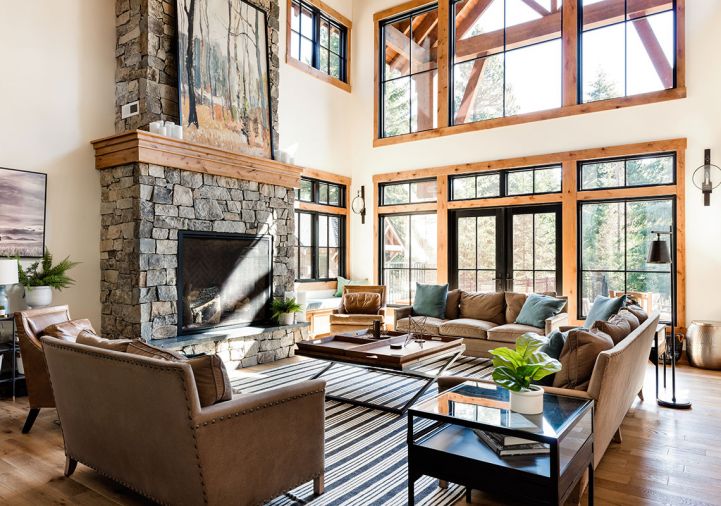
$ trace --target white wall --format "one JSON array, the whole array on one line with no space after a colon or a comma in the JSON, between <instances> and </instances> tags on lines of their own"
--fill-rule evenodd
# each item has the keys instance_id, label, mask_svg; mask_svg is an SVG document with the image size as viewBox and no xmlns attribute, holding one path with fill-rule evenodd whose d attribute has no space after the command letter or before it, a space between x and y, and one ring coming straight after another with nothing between
<instances>
[{"instance_id":1,"label":"white wall","mask_svg":"<svg viewBox=\"0 0 721 506\"><path fill-rule=\"evenodd\" d=\"M291 153L295 158L295 164L345 175L351 175L351 164L348 155L352 138L348 131L351 94L285 63L287 0L280 0L281 40L281 51L279 113L280 149ZM351 20L352 13L351 0L325 0L327 4L344 16ZM357 78L352 75L353 86Z\"/></svg>"},{"instance_id":2,"label":"white wall","mask_svg":"<svg viewBox=\"0 0 721 506\"><path fill-rule=\"evenodd\" d=\"M94 168L94 152L89 141L114 133L114 72L115 28L114 0L36 0L30 1L0 0L0 62L2 69L0 88L0 166L48 173L46 244L58 260L67 256L83 263L70 272L77 285L54 295L54 303L69 303L74 316L89 318L100 328L99 214L100 190L98 175ZM19 309L22 302L15 297L11 298L11 310Z\"/></svg>"},{"instance_id":3,"label":"white wall","mask_svg":"<svg viewBox=\"0 0 721 506\"><path fill-rule=\"evenodd\" d=\"M688 138L687 166L689 180L693 170L703 162L703 148L711 148L714 162L721 166L721 64L718 53L721 43L721 3L717 0L690 0L686 2L687 22L686 54L688 99L525 124L376 148L372 148L373 88L373 13L401 2L397 0L363 0L353 2L354 37L353 72L356 77L354 84L351 128L354 189L364 184L372 199L372 174L465 162L471 162L680 137ZM711 207L703 208L700 191L691 186L688 190L687 209L687 319L721 319L721 299L716 292L721 282L721 188L713 195ZM352 273L354 277L373 277L372 218L363 225L355 214L351 225Z\"/></svg>"}]
</instances>

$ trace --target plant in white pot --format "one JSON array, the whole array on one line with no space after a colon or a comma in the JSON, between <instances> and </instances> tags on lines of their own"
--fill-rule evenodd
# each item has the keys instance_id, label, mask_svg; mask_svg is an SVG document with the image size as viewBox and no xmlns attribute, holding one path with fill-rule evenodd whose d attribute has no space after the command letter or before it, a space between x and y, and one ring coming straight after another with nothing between
<instances>
[{"instance_id":1,"label":"plant in white pot","mask_svg":"<svg viewBox=\"0 0 721 506\"><path fill-rule=\"evenodd\" d=\"M539 349L546 343L543 337L528 332L516 340L515 350L503 347L492 350L494 370L492 376L494 382L510 391L511 410L523 414L538 414L543 412L543 388L533 383L549 375L560 371L562 367L559 361L552 358Z\"/></svg>"},{"instance_id":2,"label":"plant in white pot","mask_svg":"<svg viewBox=\"0 0 721 506\"><path fill-rule=\"evenodd\" d=\"M18 275L20 284L24 287L26 304L32 308L49 306L52 302L52 289L61 290L74 284L74 280L68 276L67 272L78 264L67 258L53 266L53 257L47 248L41 261L34 262L24 270L18 259Z\"/></svg>"},{"instance_id":3,"label":"plant in white pot","mask_svg":"<svg viewBox=\"0 0 721 506\"><path fill-rule=\"evenodd\" d=\"M298 313L302 311L301 305L297 303L296 298L275 298L271 304L272 318L281 325L293 325L295 318L295 313Z\"/></svg>"}]
</instances>

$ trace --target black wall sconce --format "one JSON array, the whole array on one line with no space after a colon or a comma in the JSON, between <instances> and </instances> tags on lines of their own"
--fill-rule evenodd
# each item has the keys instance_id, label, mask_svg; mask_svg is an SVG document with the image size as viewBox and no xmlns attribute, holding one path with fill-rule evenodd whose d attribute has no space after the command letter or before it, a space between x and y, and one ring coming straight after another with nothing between
<instances>
[{"instance_id":1,"label":"black wall sconce","mask_svg":"<svg viewBox=\"0 0 721 506\"><path fill-rule=\"evenodd\" d=\"M702 191L704 198L704 206L710 206L710 197L713 190L721 184L721 168L711 163L711 149L705 149L704 154L704 164L695 170L692 180L694 185Z\"/></svg>"},{"instance_id":2,"label":"black wall sconce","mask_svg":"<svg viewBox=\"0 0 721 506\"><path fill-rule=\"evenodd\" d=\"M361 217L361 223L365 224L366 209L365 194L365 186L361 186L356 195L353 199L351 205L351 209L355 214L359 214Z\"/></svg>"}]
</instances>

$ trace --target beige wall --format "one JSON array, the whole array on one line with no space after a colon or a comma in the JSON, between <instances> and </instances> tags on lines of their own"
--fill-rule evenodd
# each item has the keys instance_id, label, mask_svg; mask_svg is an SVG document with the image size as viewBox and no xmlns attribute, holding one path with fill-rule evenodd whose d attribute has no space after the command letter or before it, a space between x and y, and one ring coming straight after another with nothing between
<instances>
[{"instance_id":1,"label":"beige wall","mask_svg":"<svg viewBox=\"0 0 721 506\"><path fill-rule=\"evenodd\" d=\"M721 3L717 0L687 0L687 71L688 99L526 124L377 148L372 148L373 86L373 13L402 2L395 0L362 0L353 3L354 40L353 74L364 78L355 80L353 93L352 132L353 186L366 185L367 194L372 195L371 175L384 172L465 162L470 162L679 137L688 137L687 165L689 174L703 162L703 148L711 148L714 162L721 166L721 66L717 50L721 47ZM687 201L687 299L689 319L721 319L721 298L715 294L721 283L721 188L713 195L711 207L703 208L700 191L690 186ZM352 222L352 273L354 277L373 277L372 218L363 226L355 215Z\"/></svg>"},{"instance_id":2,"label":"beige wall","mask_svg":"<svg viewBox=\"0 0 721 506\"><path fill-rule=\"evenodd\" d=\"M73 315L90 318L98 326L100 318L99 287L99 209L100 193L98 176L94 168L94 152L88 141L114 133L114 53L115 45L114 2L110 0L38 0L30 1L0 0L0 61L3 70L0 82L0 166L48 173L48 185L46 225L46 245L58 259L68 256L82 264L70 272L77 285L54 295L54 303L70 303ZM11 309L20 309L19 290L14 290Z\"/></svg>"}]
</instances>

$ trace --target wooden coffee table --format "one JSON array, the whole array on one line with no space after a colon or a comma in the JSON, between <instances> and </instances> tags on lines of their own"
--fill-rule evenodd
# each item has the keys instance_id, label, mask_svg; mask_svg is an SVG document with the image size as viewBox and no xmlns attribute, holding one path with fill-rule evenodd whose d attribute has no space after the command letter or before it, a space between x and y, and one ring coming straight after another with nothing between
<instances>
[{"instance_id":1,"label":"wooden coffee table","mask_svg":"<svg viewBox=\"0 0 721 506\"><path fill-rule=\"evenodd\" d=\"M298 343L298 355L324 360L330 363L312 378L317 379L327 372L335 365L339 363L355 366L374 371L405 376L423 380L423 384L405 404L399 408L326 393L327 399L343 402L400 414L404 414L453 363L466 350L462 338L442 336L428 336L422 343L411 340L407 341L408 334L397 332L388 332L380 339L375 339L366 330L328 336ZM441 366L430 373L422 371L423 366L436 361L443 361ZM390 344L405 344L402 349L391 349Z\"/></svg>"}]
</instances>

